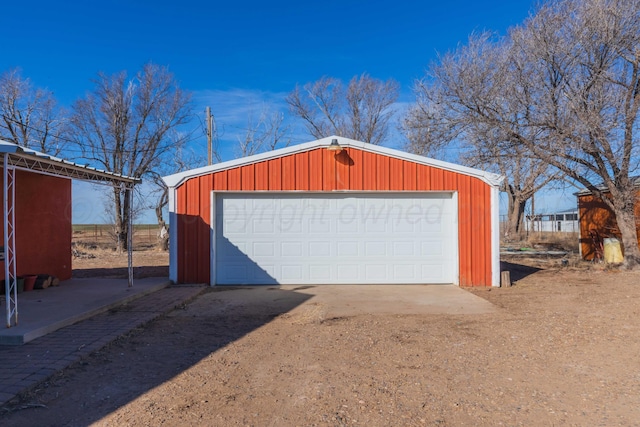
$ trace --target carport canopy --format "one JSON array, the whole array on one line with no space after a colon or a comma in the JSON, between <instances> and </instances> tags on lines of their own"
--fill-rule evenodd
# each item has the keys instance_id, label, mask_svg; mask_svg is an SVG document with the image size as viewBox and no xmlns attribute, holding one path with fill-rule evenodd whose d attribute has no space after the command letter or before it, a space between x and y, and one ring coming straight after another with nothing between
<instances>
[{"instance_id":1,"label":"carport canopy","mask_svg":"<svg viewBox=\"0 0 640 427\"><path fill-rule=\"evenodd\" d=\"M6 315L7 327L18 324L18 305L16 276L15 229L15 170L23 170L38 174L87 181L105 185L121 187L125 191L132 191L134 186L142 181L138 178L134 178L79 164L51 156L4 140L0 140L0 156L2 154L3 188L4 250L4 265L5 281ZM128 285L133 286L132 249L129 241L128 250ZM128 225L129 230L128 234L131 238L131 221Z\"/></svg>"}]
</instances>

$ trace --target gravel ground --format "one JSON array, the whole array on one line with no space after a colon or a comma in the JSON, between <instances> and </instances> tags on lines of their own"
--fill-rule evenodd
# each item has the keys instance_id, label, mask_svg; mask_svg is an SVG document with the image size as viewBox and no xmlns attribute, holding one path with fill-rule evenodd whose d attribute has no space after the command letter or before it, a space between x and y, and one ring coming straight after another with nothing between
<instances>
[{"instance_id":1,"label":"gravel ground","mask_svg":"<svg viewBox=\"0 0 640 427\"><path fill-rule=\"evenodd\" d=\"M491 302L498 309L487 314L374 314L358 312L351 316L327 316L324 308L302 292L275 289L269 301L249 297L245 303L225 307L221 292L239 292L225 287L205 293L188 306L127 335L24 395L21 401L0 409L3 425L61 426L65 425L134 426L162 425L243 426L400 426L520 425L593 426L638 425L640 418L640 273L589 267L557 267L548 265L542 270L508 263L516 282L512 288L467 290Z\"/></svg>"}]
</instances>

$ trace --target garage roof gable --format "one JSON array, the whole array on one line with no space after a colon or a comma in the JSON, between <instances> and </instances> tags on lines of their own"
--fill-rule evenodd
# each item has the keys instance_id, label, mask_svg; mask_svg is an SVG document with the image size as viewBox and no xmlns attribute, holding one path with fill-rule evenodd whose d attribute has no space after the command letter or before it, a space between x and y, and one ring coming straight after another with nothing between
<instances>
[{"instance_id":1,"label":"garage roof gable","mask_svg":"<svg viewBox=\"0 0 640 427\"><path fill-rule=\"evenodd\" d=\"M188 179L249 164L255 163L308 151L319 148L328 147L333 139L337 139L342 148L354 148L378 154L413 162L478 178L494 187L498 187L503 181L503 176L473 168L438 160L393 149L337 136L331 136L326 138L267 152L215 164L186 171L163 177L168 187L176 188Z\"/></svg>"}]
</instances>

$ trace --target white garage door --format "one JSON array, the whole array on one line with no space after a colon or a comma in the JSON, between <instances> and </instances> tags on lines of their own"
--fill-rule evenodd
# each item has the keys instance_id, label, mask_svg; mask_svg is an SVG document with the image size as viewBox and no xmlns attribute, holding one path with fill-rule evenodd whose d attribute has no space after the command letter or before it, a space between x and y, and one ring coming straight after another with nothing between
<instances>
[{"instance_id":1,"label":"white garage door","mask_svg":"<svg viewBox=\"0 0 640 427\"><path fill-rule=\"evenodd\" d=\"M212 253L213 276L216 284L378 284L401 283L457 283L457 209L454 197L451 193L255 193L213 193L215 225Z\"/></svg>"}]
</instances>

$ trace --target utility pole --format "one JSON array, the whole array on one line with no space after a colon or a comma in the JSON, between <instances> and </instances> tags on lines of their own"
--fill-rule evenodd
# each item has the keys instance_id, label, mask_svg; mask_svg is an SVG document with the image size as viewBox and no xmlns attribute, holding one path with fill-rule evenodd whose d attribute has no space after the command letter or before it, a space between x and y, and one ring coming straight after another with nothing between
<instances>
[{"instance_id":1,"label":"utility pole","mask_svg":"<svg viewBox=\"0 0 640 427\"><path fill-rule=\"evenodd\" d=\"M212 156L212 150L213 128L213 118L211 114L211 109L207 106L205 111L207 127L207 146L208 154L207 152L208 158L208 165L212 165L213 161Z\"/></svg>"}]
</instances>

